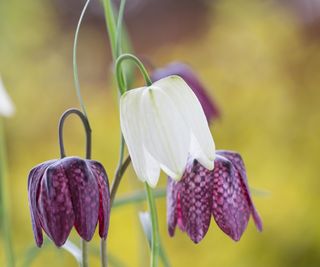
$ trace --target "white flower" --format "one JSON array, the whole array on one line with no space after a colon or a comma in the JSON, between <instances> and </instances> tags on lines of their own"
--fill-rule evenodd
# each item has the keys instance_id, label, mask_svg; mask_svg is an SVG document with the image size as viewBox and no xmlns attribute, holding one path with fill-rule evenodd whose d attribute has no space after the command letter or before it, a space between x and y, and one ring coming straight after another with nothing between
<instances>
[{"instance_id":1,"label":"white flower","mask_svg":"<svg viewBox=\"0 0 320 267\"><path fill-rule=\"evenodd\" d=\"M129 91L122 96L120 100L120 117L121 127L136 174L143 181L147 181L149 185L154 187L158 181L161 169L168 175L174 179L179 180L183 174L189 157L196 159L205 167L210 170L214 168L215 147L206 118L200 103L190 87L186 83L183 79L178 76L169 76L154 83L150 86L134 89Z\"/></svg>"},{"instance_id":2,"label":"white flower","mask_svg":"<svg viewBox=\"0 0 320 267\"><path fill-rule=\"evenodd\" d=\"M7 117L11 116L14 112L14 107L12 102L3 85L1 77L0 78L0 115Z\"/></svg>"}]
</instances>

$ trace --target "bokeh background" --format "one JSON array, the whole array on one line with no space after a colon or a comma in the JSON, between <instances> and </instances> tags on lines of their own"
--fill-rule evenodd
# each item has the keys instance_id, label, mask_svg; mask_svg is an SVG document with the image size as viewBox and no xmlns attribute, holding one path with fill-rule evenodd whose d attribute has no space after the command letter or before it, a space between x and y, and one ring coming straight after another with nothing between
<instances>
[{"instance_id":1,"label":"bokeh background","mask_svg":"<svg viewBox=\"0 0 320 267\"><path fill-rule=\"evenodd\" d=\"M255 190L254 201L264 221L264 231L258 234L251 220L240 242L236 243L220 231L213 220L207 236L200 244L194 245L185 234L178 231L173 239L167 235L165 199L158 199L158 205L161 236L172 266L277 267L289 266L300 267L320 267L320 217L319 213L320 195L319 163L320 141L320 90L320 2L316 0L252 0L248 1L142 0L129 0L125 19L136 53L152 66L161 67L176 59L190 64L206 86L210 95L218 104L223 116L212 123L211 128L217 147L239 151L245 159L250 183ZM84 2L79 0L34 0L30 1L0 0L0 74L16 106L16 115L5 121L9 170L8 191L11 223L17 266L77 266L76 261L66 252L49 245L40 250L34 248L27 196L27 176L30 169L39 162L58 157L57 128L58 119L65 109L78 106L72 77L72 43L77 20ZM110 53L102 9L98 1L93 1L83 23L80 34L78 56L80 81L93 132L93 157L103 163L110 177L114 174L118 157L119 129L117 94L113 79ZM148 266L148 245L142 233L137 214L147 207L143 204L113 209L108 244L111 257L119 261L121 266ZM65 128L65 141L68 155L84 155L84 136L79 120L69 118ZM130 168L121 185L119 196L143 188ZM100 240L96 234L92 243L91 266L99 266L99 259L95 254ZM0 266L6 266L2 241L0 241ZM38 255L28 263L25 255ZM165 186L165 177L162 177L159 187ZM73 233L72 239L77 242L77 236Z\"/></svg>"}]
</instances>

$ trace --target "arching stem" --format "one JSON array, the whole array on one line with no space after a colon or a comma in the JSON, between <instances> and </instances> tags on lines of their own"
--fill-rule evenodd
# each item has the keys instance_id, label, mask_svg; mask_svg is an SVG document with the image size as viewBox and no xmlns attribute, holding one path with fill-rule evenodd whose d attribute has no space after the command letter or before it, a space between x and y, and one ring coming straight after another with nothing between
<instances>
[{"instance_id":1,"label":"arching stem","mask_svg":"<svg viewBox=\"0 0 320 267\"><path fill-rule=\"evenodd\" d=\"M86 134L86 158L89 159L91 158L91 130L89 122L87 118L80 110L71 108L64 112L60 119L59 124L58 130L59 132L59 137L60 155L62 159L66 156L65 151L63 137L63 131L64 123L66 119L69 115L74 114L78 116L81 120L84 126Z\"/></svg>"}]
</instances>

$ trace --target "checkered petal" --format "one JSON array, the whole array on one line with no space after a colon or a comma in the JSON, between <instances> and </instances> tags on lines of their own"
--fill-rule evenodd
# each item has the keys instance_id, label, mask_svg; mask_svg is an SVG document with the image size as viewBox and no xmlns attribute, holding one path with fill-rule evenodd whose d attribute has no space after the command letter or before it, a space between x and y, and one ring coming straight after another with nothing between
<instances>
[{"instance_id":1,"label":"checkered petal","mask_svg":"<svg viewBox=\"0 0 320 267\"><path fill-rule=\"evenodd\" d=\"M226 158L230 161L231 161L234 166L236 170L235 174L238 180L239 178L242 185L242 186L246 192L251 210L251 213L254 220L256 226L259 231L262 231L263 226L262 225L262 221L253 203L251 196L247 178L245 166L242 158L240 154L234 151L218 150L216 153Z\"/></svg>"},{"instance_id":2,"label":"checkered petal","mask_svg":"<svg viewBox=\"0 0 320 267\"><path fill-rule=\"evenodd\" d=\"M189 161L185 172L180 183L181 188L180 188L179 192L181 208L181 222L187 233L193 242L198 243L203 239L209 228L211 219L212 200L213 180L213 172L205 168L197 160Z\"/></svg>"},{"instance_id":3,"label":"checkered petal","mask_svg":"<svg viewBox=\"0 0 320 267\"><path fill-rule=\"evenodd\" d=\"M92 239L98 220L99 208L99 191L98 184L97 180L91 170L86 161L79 158L73 157L69 157L61 160L60 163L63 167L69 183L69 187L75 218L74 225L76 229L79 234L84 240L89 241Z\"/></svg>"},{"instance_id":4,"label":"checkered petal","mask_svg":"<svg viewBox=\"0 0 320 267\"><path fill-rule=\"evenodd\" d=\"M74 224L75 216L73 210L73 206L71 198L71 193L69 189L67 175L62 165L58 161L48 166L44 173L40 186L39 198L38 201L41 224L47 234L54 242L58 246L62 246L65 242Z\"/></svg>"},{"instance_id":5,"label":"checkered petal","mask_svg":"<svg viewBox=\"0 0 320 267\"><path fill-rule=\"evenodd\" d=\"M236 176L237 171L231 161L221 156L217 155L215 162L215 167L213 172L214 176L213 199L213 207L212 211L214 219L220 228L235 241L239 241L247 225L251 211L251 208L248 200L248 196L246 188L237 174Z\"/></svg>"},{"instance_id":6,"label":"checkered petal","mask_svg":"<svg viewBox=\"0 0 320 267\"><path fill-rule=\"evenodd\" d=\"M110 216L110 195L108 179L106 172L103 166L99 162L89 160L91 161L87 161L98 183L99 191L99 213L98 217L99 225L99 234L101 238L106 238L108 233L109 224Z\"/></svg>"},{"instance_id":7,"label":"checkered petal","mask_svg":"<svg viewBox=\"0 0 320 267\"><path fill-rule=\"evenodd\" d=\"M37 200L39 191L39 187L41 180L42 177L47 167L55 161L47 161L33 168L30 172L28 179L28 190L29 206L31 215L32 225L34 235L36 243L38 247L42 247L41 246L43 242L43 238L41 224L39 216L40 216L37 209Z\"/></svg>"},{"instance_id":8,"label":"checkered petal","mask_svg":"<svg viewBox=\"0 0 320 267\"><path fill-rule=\"evenodd\" d=\"M179 183L172 179L173 178L168 177L167 184L167 218L168 230L170 237L174 236L175 230L177 223L177 217L178 193L178 189Z\"/></svg>"}]
</instances>

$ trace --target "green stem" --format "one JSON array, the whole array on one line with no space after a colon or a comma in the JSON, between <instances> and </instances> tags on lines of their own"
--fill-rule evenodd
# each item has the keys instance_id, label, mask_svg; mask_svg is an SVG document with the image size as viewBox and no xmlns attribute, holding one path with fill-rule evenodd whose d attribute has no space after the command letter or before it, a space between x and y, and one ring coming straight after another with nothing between
<instances>
[{"instance_id":1,"label":"green stem","mask_svg":"<svg viewBox=\"0 0 320 267\"><path fill-rule=\"evenodd\" d=\"M130 157L127 157L123 164L119 165L115 174L115 179L114 177L113 183L111 187L111 191L110 198L111 207L112 207L114 202L117 191L123 175L124 175L125 172L131 161Z\"/></svg>"},{"instance_id":2,"label":"green stem","mask_svg":"<svg viewBox=\"0 0 320 267\"><path fill-rule=\"evenodd\" d=\"M116 63L115 69L116 67L116 73L118 85L121 94L124 94L125 92L125 84L123 84L121 74L122 76L121 65L124 61L129 60L133 61L138 67L142 74L147 86L149 86L153 83L152 82L148 73L142 62L135 56L131 54L124 54L120 56L117 58Z\"/></svg>"},{"instance_id":3,"label":"green stem","mask_svg":"<svg viewBox=\"0 0 320 267\"><path fill-rule=\"evenodd\" d=\"M88 267L88 246L87 241L86 241L82 239L81 242L82 259L82 263L81 267Z\"/></svg>"},{"instance_id":4,"label":"green stem","mask_svg":"<svg viewBox=\"0 0 320 267\"><path fill-rule=\"evenodd\" d=\"M160 244L158 226L158 221L157 214L156 205L152 190L149 185L145 182L146 197L147 195L148 204L150 212L152 225L152 231L151 250L151 254L150 267L156 267L158 266L159 248Z\"/></svg>"},{"instance_id":5,"label":"green stem","mask_svg":"<svg viewBox=\"0 0 320 267\"><path fill-rule=\"evenodd\" d=\"M77 49L78 37L81 24L86 10L90 2L90 0L87 0L87 1L84 6L79 19L78 22L77 27L75 32L73 50L73 68L74 82L78 98L82 111L85 115L87 118L87 115L83 99L81 93L79 79L78 74L77 59L76 54L77 56Z\"/></svg>"},{"instance_id":6,"label":"green stem","mask_svg":"<svg viewBox=\"0 0 320 267\"><path fill-rule=\"evenodd\" d=\"M116 52L116 21L114 16L113 7L111 1L112 0L103 0L103 3L105 16L107 27L108 34L111 48L112 56L114 60L114 62L117 57Z\"/></svg>"},{"instance_id":7,"label":"green stem","mask_svg":"<svg viewBox=\"0 0 320 267\"><path fill-rule=\"evenodd\" d=\"M122 26L123 22L124 12L126 1L127 0L121 0L119 11L118 19L117 23L116 36L116 55L117 57L122 54Z\"/></svg>"},{"instance_id":8,"label":"green stem","mask_svg":"<svg viewBox=\"0 0 320 267\"><path fill-rule=\"evenodd\" d=\"M108 260L107 249L107 243L105 239L101 238L100 245L100 253L101 267L107 267Z\"/></svg>"},{"instance_id":9,"label":"green stem","mask_svg":"<svg viewBox=\"0 0 320 267\"><path fill-rule=\"evenodd\" d=\"M14 254L12 244L11 230L10 215L7 202L7 193L6 188L7 190L6 179L6 158L5 143L5 139L3 127L1 117L0 120L0 221L1 231L4 238L4 244L5 254L7 258L7 267L14 267L15 263Z\"/></svg>"}]
</instances>

